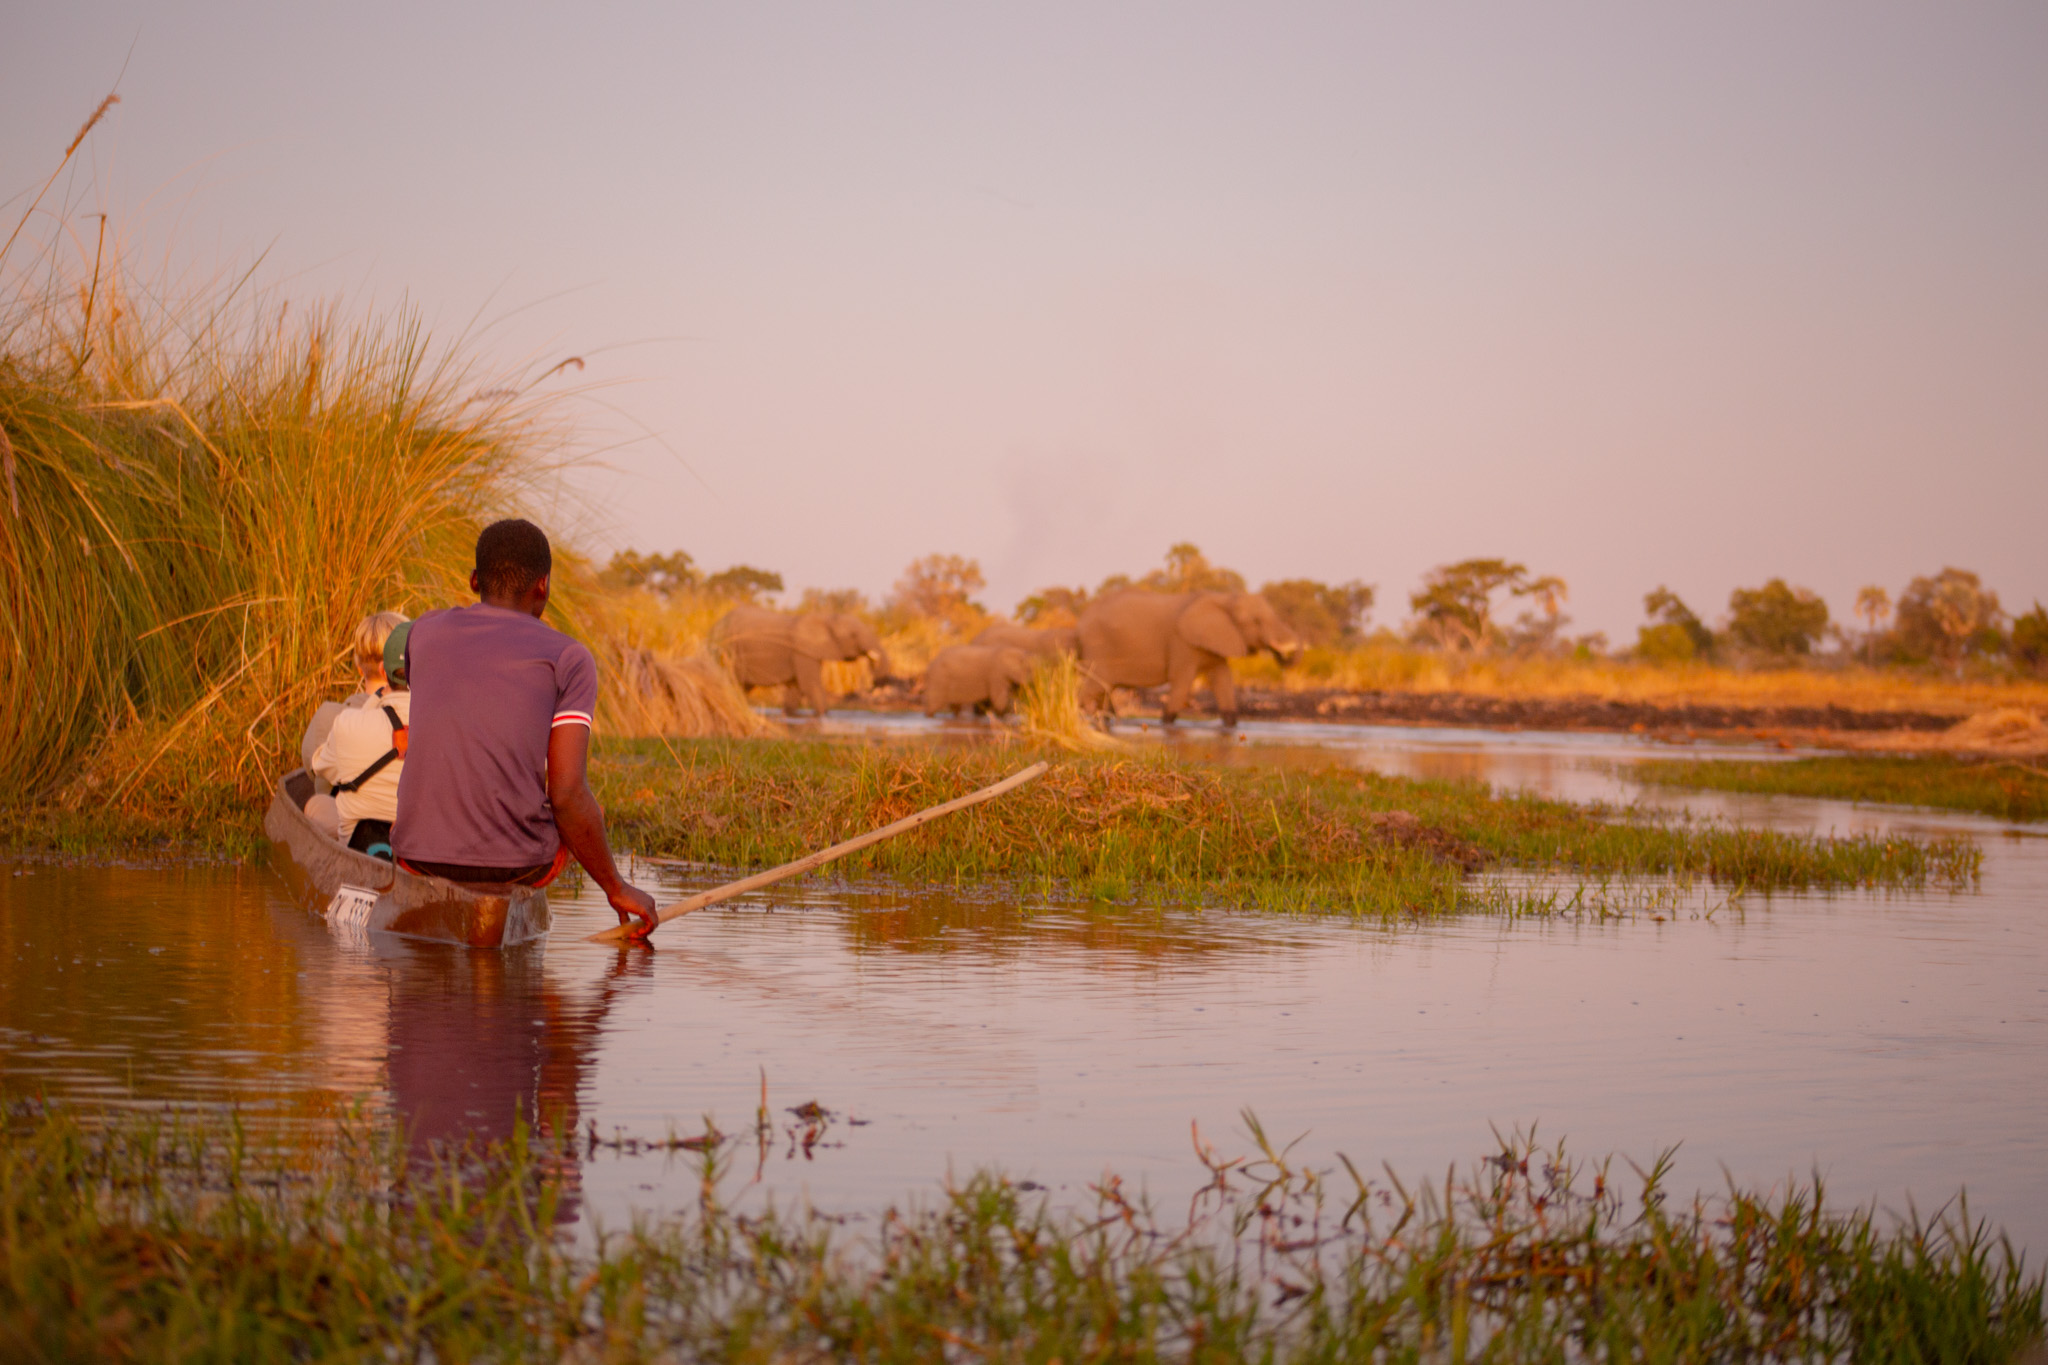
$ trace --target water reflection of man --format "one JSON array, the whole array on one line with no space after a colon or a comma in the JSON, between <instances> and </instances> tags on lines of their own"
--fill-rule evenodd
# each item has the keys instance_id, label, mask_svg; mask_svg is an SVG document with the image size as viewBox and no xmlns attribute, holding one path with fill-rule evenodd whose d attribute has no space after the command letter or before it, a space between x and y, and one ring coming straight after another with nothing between
<instances>
[{"instance_id":1,"label":"water reflection of man","mask_svg":"<svg viewBox=\"0 0 2048 1365\"><path fill-rule=\"evenodd\" d=\"M594 994L574 995L544 971L542 953L536 946L497 953L421 947L393 966L388 1021L387 1080L415 1162L424 1165L471 1142L479 1145L508 1139L520 1121L549 1139L547 1148L572 1150L604 1023L619 990L652 970L642 954L616 956ZM561 1216L575 1216L581 1169L571 1159L558 1170L564 1182Z\"/></svg>"}]
</instances>

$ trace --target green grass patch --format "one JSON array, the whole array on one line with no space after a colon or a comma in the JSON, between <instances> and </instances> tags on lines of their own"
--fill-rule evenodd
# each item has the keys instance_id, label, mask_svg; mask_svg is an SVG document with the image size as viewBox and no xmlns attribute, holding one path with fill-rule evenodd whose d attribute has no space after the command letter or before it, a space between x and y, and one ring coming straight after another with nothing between
<instances>
[{"instance_id":1,"label":"green grass patch","mask_svg":"<svg viewBox=\"0 0 2048 1365\"><path fill-rule=\"evenodd\" d=\"M1103 898L1222 902L1267 909L1422 915L1477 908L1518 908L1466 874L1491 865L1554 872L1589 879L1703 876L1731 889L1961 885L1975 878L1982 854L1968 839L1798 835L1608 812L1528 796L1496 794L1482 783L1385 777L1337 765L1311 772L1221 767L1166 755L1056 754L1053 772L1020 791L913 831L847 859L843 870L923 882L1055 883ZM592 775L618 844L644 853L746 868L778 864L997 780L1037 755L1023 748L883 746L816 741L602 742Z\"/></svg>"},{"instance_id":2,"label":"green grass patch","mask_svg":"<svg viewBox=\"0 0 2048 1365\"><path fill-rule=\"evenodd\" d=\"M1835 756L1771 762L1720 760L1644 762L1625 770L1628 775L1654 784L1736 792L1787 795L1956 810L2019 821L2048 820L2048 766L2017 761L1979 761L1937 756Z\"/></svg>"},{"instance_id":3,"label":"green grass patch","mask_svg":"<svg viewBox=\"0 0 2048 1365\"><path fill-rule=\"evenodd\" d=\"M1417 1182L1300 1166L1258 1132L1245 1158L1200 1151L1211 1182L1184 1218L1159 1216L1109 1175L1079 1207L1062 1207L987 1169L937 1188L931 1198L850 1222L789 1208L742 1216L724 1201L733 1143L703 1152L702 1194L685 1213L643 1217L580 1244L558 1225L565 1178L584 1154L525 1136L430 1167L407 1162L399 1146L338 1129L290 1150L255 1155L230 1119L90 1124L69 1111L30 1106L11 1113L0 1155L0 1340L11 1359L234 1360L1205 1360L2012 1360L2043 1331L2043 1279L1960 1202L1937 1219L1882 1223L1871 1211L1831 1209L1818 1183L1693 1201L1667 1198L1661 1160L1624 1197L1613 1173L1515 1136L1464 1174Z\"/></svg>"}]
</instances>

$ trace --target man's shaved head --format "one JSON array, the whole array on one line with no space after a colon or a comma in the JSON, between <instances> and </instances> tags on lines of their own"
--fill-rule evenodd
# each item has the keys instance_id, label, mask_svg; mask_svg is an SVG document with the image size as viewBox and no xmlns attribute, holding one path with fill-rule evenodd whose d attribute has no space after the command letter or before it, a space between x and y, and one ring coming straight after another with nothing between
<instances>
[{"instance_id":1,"label":"man's shaved head","mask_svg":"<svg viewBox=\"0 0 2048 1365\"><path fill-rule=\"evenodd\" d=\"M551 573L552 555L548 538L540 528L523 519L505 519L488 525L479 535L475 552L475 575L478 592L487 597L514 598L522 596Z\"/></svg>"}]
</instances>

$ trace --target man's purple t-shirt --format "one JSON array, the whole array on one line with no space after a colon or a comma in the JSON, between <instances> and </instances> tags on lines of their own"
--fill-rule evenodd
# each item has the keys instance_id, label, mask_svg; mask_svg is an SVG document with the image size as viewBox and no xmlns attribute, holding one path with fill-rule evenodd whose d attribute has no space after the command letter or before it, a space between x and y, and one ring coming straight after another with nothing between
<instances>
[{"instance_id":1,"label":"man's purple t-shirt","mask_svg":"<svg viewBox=\"0 0 2048 1365\"><path fill-rule=\"evenodd\" d=\"M590 723L598 686L595 663L587 648L522 612L479 603L425 614L413 622L406 649L411 702L409 747L401 774L393 841L395 854L410 861L497 868L533 867L553 860L560 844L547 795L547 748L554 725Z\"/></svg>"}]
</instances>

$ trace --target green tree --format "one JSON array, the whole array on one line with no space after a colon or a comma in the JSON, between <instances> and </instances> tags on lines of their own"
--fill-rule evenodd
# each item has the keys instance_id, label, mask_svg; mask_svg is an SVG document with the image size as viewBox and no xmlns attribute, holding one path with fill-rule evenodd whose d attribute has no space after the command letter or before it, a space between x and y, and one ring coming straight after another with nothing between
<instances>
[{"instance_id":1,"label":"green tree","mask_svg":"<svg viewBox=\"0 0 2048 1365\"><path fill-rule=\"evenodd\" d=\"M1828 610L1824 601L1809 589L1789 587L1782 578L1773 578L1757 589L1736 589L1729 598L1730 616L1728 635L1739 645L1761 653L1784 656L1807 655L1828 626Z\"/></svg>"},{"instance_id":2,"label":"green tree","mask_svg":"<svg viewBox=\"0 0 2048 1365\"><path fill-rule=\"evenodd\" d=\"M1696 615L1675 593L1661 585L1644 597L1644 609L1652 624L1639 628L1636 652L1643 659L1656 663L1681 663L1710 656L1714 643L1712 634Z\"/></svg>"},{"instance_id":3,"label":"green tree","mask_svg":"<svg viewBox=\"0 0 2048 1365\"><path fill-rule=\"evenodd\" d=\"M1308 645L1324 647L1354 641L1362 636L1365 619L1375 600L1375 588L1356 580L1333 586L1309 579L1292 579L1265 583L1259 592Z\"/></svg>"},{"instance_id":4,"label":"green tree","mask_svg":"<svg viewBox=\"0 0 2048 1365\"><path fill-rule=\"evenodd\" d=\"M2015 661L2026 667L2037 670L2048 669L2048 611L2037 600L2030 611L2013 619L2011 635L2011 650Z\"/></svg>"},{"instance_id":5,"label":"green tree","mask_svg":"<svg viewBox=\"0 0 2048 1365\"><path fill-rule=\"evenodd\" d=\"M1111 593L1138 586L1128 574L1116 573L1107 576L1098 584L1092 596L1099 599Z\"/></svg>"},{"instance_id":6,"label":"green tree","mask_svg":"<svg viewBox=\"0 0 2048 1365\"><path fill-rule=\"evenodd\" d=\"M643 588L664 596L698 585L700 576L689 553L679 550L666 554L643 554L626 548L614 554L599 576L603 585L616 589Z\"/></svg>"},{"instance_id":7,"label":"green tree","mask_svg":"<svg viewBox=\"0 0 2048 1365\"><path fill-rule=\"evenodd\" d=\"M1246 585L1242 576L1235 571L1211 564L1196 545L1181 541L1168 549L1164 568L1147 574L1139 582L1140 586L1164 592L1222 591L1234 592L1243 591Z\"/></svg>"},{"instance_id":8,"label":"green tree","mask_svg":"<svg viewBox=\"0 0 2048 1365\"><path fill-rule=\"evenodd\" d=\"M1893 636L1900 653L1909 658L1940 660L1960 670L1963 657L1970 652L1995 652L2004 642L1998 626L2003 616L1996 593L1984 588L1977 573L1946 566L1939 575L1914 577L1898 601Z\"/></svg>"},{"instance_id":9,"label":"green tree","mask_svg":"<svg viewBox=\"0 0 2048 1365\"><path fill-rule=\"evenodd\" d=\"M1411 608L1417 615L1418 631L1445 649L1484 650L1499 633L1491 618L1492 595L1503 587L1515 592L1528 584L1527 567L1495 557L1462 561L1433 569L1410 599Z\"/></svg>"},{"instance_id":10,"label":"green tree","mask_svg":"<svg viewBox=\"0 0 2048 1365\"><path fill-rule=\"evenodd\" d=\"M1512 636L1512 645L1518 650L1534 653L1549 652L1558 646L1562 629L1572 619L1562 611L1562 605L1568 598L1569 590L1566 581L1556 575L1543 575L1514 588L1514 596L1534 600L1537 610L1522 612L1517 618Z\"/></svg>"},{"instance_id":11,"label":"green tree","mask_svg":"<svg viewBox=\"0 0 2048 1365\"><path fill-rule=\"evenodd\" d=\"M1887 589L1877 585L1868 585L1859 590L1855 606L1856 613L1865 620L1866 626L1864 643L1866 665L1874 665L1874 650L1880 631L1880 624L1890 613L1892 605Z\"/></svg>"},{"instance_id":12,"label":"green tree","mask_svg":"<svg viewBox=\"0 0 2048 1365\"><path fill-rule=\"evenodd\" d=\"M757 604L766 596L783 591L785 582L779 573L743 565L736 565L711 575L704 581L705 588L712 593L740 601Z\"/></svg>"},{"instance_id":13,"label":"green tree","mask_svg":"<svg viewBox=\"0 0 2048 1365\"><path fill-rule=\"evenodd\" d=\"M961 631L987 613L969 596L986 585L977 560L960 556L934 553L913 561L895 585L889 605L892 610L910 616L932 618Z\"/></svg>"},{"instance_id":14,"label":"green tree","mask_svg":"<svg viewBox=\"0 0 2048 1365\"><path fill-rule=\"evenodd\" d=\"M805 589L795 609L800 613L817 612L843 613L861 615L868 613L871 608L864 594L857 589L851 588L828 590L813 587Z\"/></svg>"},{"instance_id":15,"label":"green tree","mask_svg":"<svg viewBox=\"0 0 2048 1365\"><path fill-rule=\"evenodd\" d=\"M1074 625L1091 599L1089 592L1083 587L1068 588L1059 586L1051 586L1039 590L1021 601L1016 608L1016 618L1023 624L1040 628L1049 628Z\"/></svg>"}]
</instances>

